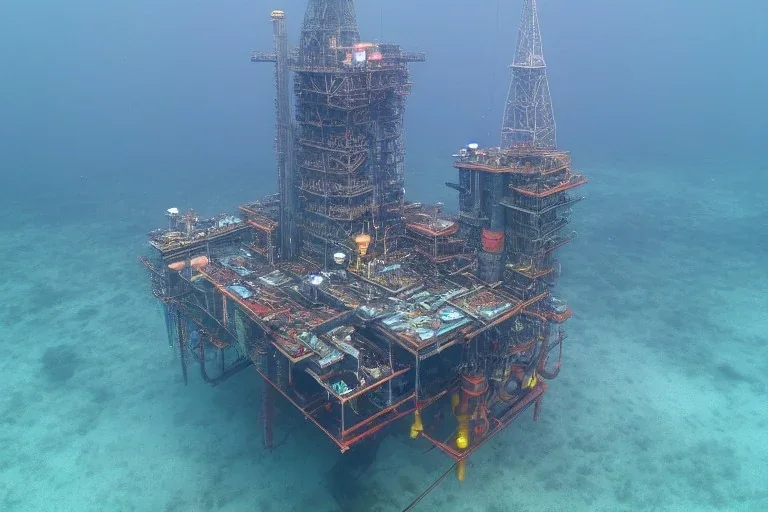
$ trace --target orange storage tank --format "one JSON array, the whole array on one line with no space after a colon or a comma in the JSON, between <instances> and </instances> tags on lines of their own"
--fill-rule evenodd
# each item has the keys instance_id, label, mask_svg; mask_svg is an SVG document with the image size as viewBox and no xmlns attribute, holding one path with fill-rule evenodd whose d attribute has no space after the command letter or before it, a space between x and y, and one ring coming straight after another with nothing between
<instances>
[{"instance_id":1,"label":"orange storage tank","mask_svg":"<svg viewBox=\"0 0 768 512\"><path fill-rule=\"evenodd\" d=\"M364 233L360 233L362 234L357 235L354 240L357 245L360 256L365 256L371 241L371 235Z\"/></svg>"},{"instance_id":2,"label":"orange storage tank","mask_svg":"<svg viewBox=\"0 0 768 512\"><path fill-rule=\"evenodd\" d=\"M184 261L180 261L169 264L168 267L169 269L175 271L180 271L184 269L186 265Z\"/></svg>"},{"instance_id":3,"label":"orange storage tank","mask_svg":"<svg viewBox=\"0 0 768 512\"><path fill-rule=\"evenodd\" d=\"M504 231L493 231L484 228L482 232L482 244L483 248L486 252L497 253L502 251L504 244Z\"/></svg>"},{"instance_id":4,"label":"orange storage tank","mask_svg":"<svg viewBox=\"0 0 768 512\"><path fill-rule=\"evenodd\" d=\"M200 256L193 258L190 263L190 266L195 269L199 269L204 267L208 265L209 264L209 260L207 256Z\"/></svg>"}]
</instances>

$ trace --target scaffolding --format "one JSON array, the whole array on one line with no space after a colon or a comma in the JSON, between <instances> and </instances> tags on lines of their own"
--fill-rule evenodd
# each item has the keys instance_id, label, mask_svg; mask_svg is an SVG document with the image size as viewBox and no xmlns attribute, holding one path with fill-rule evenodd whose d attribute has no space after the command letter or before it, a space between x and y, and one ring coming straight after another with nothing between
<instances>
[{"instance_id":1,"label":"scaffolding","mask_svg":"<svg viewBox=\"0 0 768 512\"><path fill-rule=\"evenodd\" d=\"M314 43L321 38L303 39L298 61L294 66L294 87L297 94L296 118L299 171L296 185L299 191L299 209L302 213L299 224L303 246L309 257L325 265L336 251L352 249L347 242L352 233L371 232L396 220L397 212L403 201L403 147L401 138L405 96L409 89L407 63L414 59L404 54L397 45L362 43L349 32L346 37L329 37L327 47L320 48ZM317 26L316 19L308 26Z\"/></svg>"}]
</instances>

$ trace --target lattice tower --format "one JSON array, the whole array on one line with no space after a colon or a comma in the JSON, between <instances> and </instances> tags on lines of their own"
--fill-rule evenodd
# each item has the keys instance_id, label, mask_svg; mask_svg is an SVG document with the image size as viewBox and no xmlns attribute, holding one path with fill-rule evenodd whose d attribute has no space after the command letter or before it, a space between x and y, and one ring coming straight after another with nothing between
<instances>
[{"instance_id":1,"label":"lattice tower","mask_svg":"<svg viewBox=\"0 0 768 512\"><path fill-rule=\"evenodd\" d=\"M505 111L501 134L501 145L505 148L519 146L531 146L537 148L556 148L556 127L547 76L537 12L536 0L524 0L515 56L511 69L512 75Z\"/></svg>"}]
</instances>

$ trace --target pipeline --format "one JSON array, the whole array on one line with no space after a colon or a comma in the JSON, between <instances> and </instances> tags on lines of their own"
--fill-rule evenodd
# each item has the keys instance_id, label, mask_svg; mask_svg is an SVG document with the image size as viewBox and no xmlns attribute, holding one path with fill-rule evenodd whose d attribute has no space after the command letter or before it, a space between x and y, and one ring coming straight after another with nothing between
<instances>
[{"instance_id":1,"label":"pipeline","mask_svg":"<svg viewBox=\"0 0 768 512\"><path fill-rule=\"evenodd\" d=\"M526 366L514 366L502 383L496 390L497 396L503 401L507 403L515 402L527 393L529 388L534 387L536 380L536 376L538 372L537 367L540 366L543 351L539 350L531 359L531 360ZM513 376L519 381L518 389L511 393L507 392L506 388Z\"/></svg>"},{"instance_id":2,"label":"pipeline","mask_svg":"<svg viewBox=\"0 0 768 512\"><path fill-rule=\"evenodd\" d=\"M556 342L547 346L546 351L543 350L539 352L538 356L534 358L534 361L538 360L536 366L536 372L544 378L548 380L554 380L559 374L562 366L563 344L562 346L563 337L561 333ZM555 346L559 346L559 351L558 360L554 369L549 371L545 367L550 353ZM546 325L549 321L547 318L535 312L527 310L522 311L523 316L524 315L533 317L538 319Z\"/></svg>"},{"instance_id":3,"label":"pipeline","mask_svg":"<svg viewBox=\"0 0 768 512\"><path fill-rule=\"evenodd\" d=\"M507 392L506 389L512 377L516 377L516 372L510 371L506 378L500 383L496 389L496 393L499 398L503 401L507 403L511 403L516 401L524 394L519 386L514 392Z\"/></svg>"},{"instance_id":4,"label":"pipeline","mask_svg":"<svg viewBox=\"0 0 768 512\"><path fill-rule=\"evenodd\" d=\"M554 380L559 374L562 366L563 346L563 339L561 335L556 342L547 348L546 354L540 359L537 371L542 377L548 380ZM559 346L559 350L558 359L554 369L548 371L545 367L550 353L555 346Z\"/></svg>"},{"instance_id":5,"label":"pipeline","mask_svg":"<svg viewBox=\"0 0 768 512\"><path fill-rule=\"evenodd\" d=\"M184 340L185 336L184 335L185 331L183 321L181 316L177 314L177 324L178 344L183 378L185 386L186 386L188 382L187 369L184 346L185 342Z\"/></svg>"},{"instance_id":6,"label":"pipeline","mask_svg":"<svg viewBox=\"0 0 768 512\"><path fill-rule=\"evenodd\" d=\"M199 361L202 379L207 383L215 387L237 373L253 364L251 360L247 358L242 360L229 368L223 371L221 375L213 379L208 376L205 365L205 361L204 340L201 338L199 345L200 357L200 361Z\"/></svg>"},{"instance_id":7,"label":"pipeline","mask_svg":"<svg viewBox=\"0 0 768 512\"><path fill-rule=\"evenodd\" d=\"M401 512L408 512L412 510L432 491L458 466L459 462L455 462L428 487L418 496L406 507Z\"/></svg>"}]
</instances>

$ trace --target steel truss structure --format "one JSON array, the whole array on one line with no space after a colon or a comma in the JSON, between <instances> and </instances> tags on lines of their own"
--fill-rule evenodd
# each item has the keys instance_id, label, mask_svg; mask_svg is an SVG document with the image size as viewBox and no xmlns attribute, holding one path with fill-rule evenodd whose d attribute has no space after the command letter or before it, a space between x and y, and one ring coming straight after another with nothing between
<instances>
[{"instance_id":1,"label":"steel truss structure","mask_svg":"<svg viewBox=\"0 0 768 512\"><path fill-rule=\"evenodd\" d=\"M344 452L374 435L396 420L411 417L410 437L426 439L455 459L458 477L464 479L466 458L532 405L537 417L547 385L560 371L569 307L555 292L560 269L555 252L576 235L567 229L573 205L583 198L573 191L587 180L572 169L569 153L555 149L555 130L534 0L526 0L500 147L483 149L472 143L453 155L459 182L446 184L458 192L459 214L446 216L441 207L406 201L403 186L403 113L410 88L408 64L425 60L423 54L406 52L396 45L361 41L352 0L309 0L297 51L288 49L285 12L272 11L276 51L252 54L252 61L275 64L278 194L241 206L239 213L201 220L192 212L168 209L168 228L149 233L156 256L141 259L150 272L153 292L163 305L169 337L179 352L185 382L189 363L198 365L203 379L215 385L251 365L269 385L263 395L264 444L273 447L273 404L278 395L291 403ZM292 84L296 108L290 106Z\"/></svg>"}]
</instances>

